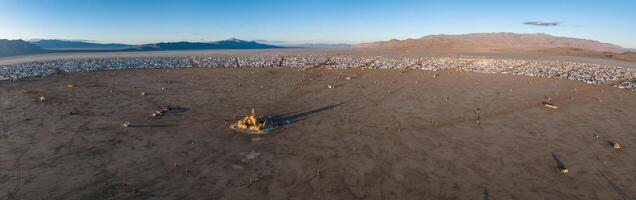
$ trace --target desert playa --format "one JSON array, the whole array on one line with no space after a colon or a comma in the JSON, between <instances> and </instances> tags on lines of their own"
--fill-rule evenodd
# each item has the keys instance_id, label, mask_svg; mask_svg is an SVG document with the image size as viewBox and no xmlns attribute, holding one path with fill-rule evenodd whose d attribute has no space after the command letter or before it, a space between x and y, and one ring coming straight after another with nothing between
<instances>
[{"instance_id":1,"label":"desert playa","mask_svg":"<svg viewBox=\"0 0 636 200\"><path fill-rule=\"evenodd\" d=\"M606 84L590 84L574 80L493 73L483 73L446 69L436 71L404 69L335 69L320 67L215 68L143 69L134 70L60 73L0 84L2 134L0 138L0 186L3 198L14 199L435 199L483 199L485 195L492 199L624 199L636 193L636 157L635 144L636 93ZM230 124L248 114L252 108L260 115L303 117L261 135L247 134L230 129ZM568 173L558 172L558 162L567 167ZM614 149L609 141L620 144L621 149ZM151 115L159 109L165 111L160 115Z\"/></svg>"},{"instance_id":2,"label":"desert playa","mask_svg":"<svg viewBox=\"0 0 636 200\"><path fill-rule=\"evenodd\" d=\"M436 1L348 1L328 0L312 1L280 0L206 1L106 0L82 1L0 0L0 200L435 200L635 200L636 194L636 31L634 10L636 1L616 0L592 1L559 0L485 1L456 0Z\"/></svg>"}]
</instances>

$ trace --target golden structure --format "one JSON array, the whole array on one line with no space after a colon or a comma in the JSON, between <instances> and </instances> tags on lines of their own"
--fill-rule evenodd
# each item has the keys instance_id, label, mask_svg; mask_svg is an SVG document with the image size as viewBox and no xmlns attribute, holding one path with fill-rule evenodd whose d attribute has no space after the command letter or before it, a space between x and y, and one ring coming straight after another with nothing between
<instances>
[{"instance_id":1,"label":"golden structure","mask_svg":"<svg viewBox=\"0 0 636 200\"><path fill-rule=\"evenodd\" d=\"M230 128L238 130L245 131L252 133L260 134L267 130L268 126L270 126L272 122L269 120L265 118L259 117L257 116L254 109L252 109L250 114L244 117L240 120L233 124Z\"/></svg>"}]
</instances>

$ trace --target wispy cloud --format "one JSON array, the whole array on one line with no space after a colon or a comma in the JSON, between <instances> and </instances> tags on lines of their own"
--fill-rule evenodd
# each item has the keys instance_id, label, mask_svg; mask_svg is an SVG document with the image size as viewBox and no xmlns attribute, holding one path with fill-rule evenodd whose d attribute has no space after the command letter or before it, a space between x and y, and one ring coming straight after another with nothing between
<instances>
[{"instance_id":1,"label":"wispy cloud","mask_svg":"<svg viewBox=\"0 0 636 200\"><path fill-rule=\"evenodd\" d=\"M557 21L552 22L540 21L530 21L526 22L524 22L522 23L526 25L541 26L562 26L562 23Z\"/></svg>"}]
</instances>

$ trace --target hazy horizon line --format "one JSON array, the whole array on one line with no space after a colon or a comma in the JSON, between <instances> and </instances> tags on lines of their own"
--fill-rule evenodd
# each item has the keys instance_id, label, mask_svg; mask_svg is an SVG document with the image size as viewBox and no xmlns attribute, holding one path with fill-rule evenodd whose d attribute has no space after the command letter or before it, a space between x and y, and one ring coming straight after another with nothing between
<instances>
[{"instance_id":1,"label":"hazy horizon line","mask_svg":"<svg viewBox=\"0 0 636 200\"><path fill-rule=\"evenodd\" d=\"M437 33L425 35L417 37L405 37L399 38L395 37L386 39L382 39L366 41L351 42L343 41L324 41L319 39L301 40L280 40L274 39L270 40L266 39L244 39L236 37L231 37L224 39L213 39L209 40L205 39L185 39L187 38L179 39L157 40L145 42L131 42L111 40L80 39L58 38L0 38L0 39L17 40L21 40L31 42L42 40L56 40L76 42L82 42L102 44L120 44L133 46L138 45L143 45L161 43L187 42L198 43L206 43L231 40L234 39L251 42L255 42L273 45L303 45L314 44L337 45L357 45L367 43L395 40L401 40L418 39L429 36L448 35L460 35L477 34L500 33L525 34L544 34L552 36L570 38L590 40L602 43L605 43L619 46L626 49L636 49L636 47L631 47L589 38L584 38L558 35L541 32L469 32L467 33Z\"/></svg>"}]
</instances>

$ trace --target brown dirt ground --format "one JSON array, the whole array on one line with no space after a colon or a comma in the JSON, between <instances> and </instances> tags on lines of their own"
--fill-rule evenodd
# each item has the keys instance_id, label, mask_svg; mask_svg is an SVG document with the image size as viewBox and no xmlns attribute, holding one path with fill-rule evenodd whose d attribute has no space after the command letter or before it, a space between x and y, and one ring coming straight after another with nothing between
<instances>
[{"instance_id":1,"label":"brown dirt ground","mask_svg":"<svg viewBox=\"0 0 636 200\"><path fill-rule=\"evenodd\" d=\"M305 71L273 68L269 69L194 69L117 71L65 74L14 83L0 82L0 198L5 199L481 199L485 188L493 199L622 199L606 180L611 179L626 193L636 196L636 93L603 85L591 85L574 81L506 75L451 71L345 70L314 69ZM228 128L229 123L248 112L253 106L260 114L280 114L304 111L339 102L344 104L261 136L252 136L234 132ZM167 104L187 108L187 112L170 114L156 119L147 118L156 106ZM603 140L594 138L595 129L622 144L623 150L615 151ZM557 153L570 170L569 174L558 174L550 152ZM541 105L545 95L561 108L554 110ZM122 128L123 121L148 127ZM480 109L480 124L475 124L476 108ZM255 152L256 158L246 159L250 152ZM43 103L36 99L41 96L47 97Z\"/></svg>"}]
</instances>

